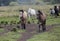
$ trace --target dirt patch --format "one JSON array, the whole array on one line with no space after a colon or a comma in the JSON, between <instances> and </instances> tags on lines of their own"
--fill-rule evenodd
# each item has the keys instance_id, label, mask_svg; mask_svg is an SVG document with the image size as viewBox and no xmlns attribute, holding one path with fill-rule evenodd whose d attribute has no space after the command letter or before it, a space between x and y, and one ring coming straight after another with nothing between
<instances>
[{"instance_id":1,"label":"dirt patch","mask_svg":"<svg viewBox=\"0 0 60 41\"><path fill-rule=\"evenodd\" d=\"M22 33L22 37L17 40L18 41L27 41L27 39L33 38L31 37L39 33L38 30L38 24L30 24L32 25L27 25L26 32ZM54 24L46 27L47 30L45 31L48 31L52 28L56 26L59 26L60 24Z\"/></svg>"},{"instance_id":2,"label":"dirt patch","mask_svg":"<svg viewBox=\"0 0 60 41\"><path fill-rule=\"evenodd\" d=\"M22 34L22 38L21 36L17 41L27 41L27 39L29 39L34 35L38 34L39 33L38 30L38 24L27 24L26 27L26 32L20 33ZM6 34L4 33L9 33L7 32L12 31L10 30L14 27L20 26L20 28L21 28L20 24L15 25L17 24L13 25L0 25L1 26L3 27L4 31L5 32L1 32L0 35L0 36ZM55 24L47 26L46 27L47 30L45 31L48 31L54 27L56 26L60 26L60 24Z\"/></svg>"}]
</instances>

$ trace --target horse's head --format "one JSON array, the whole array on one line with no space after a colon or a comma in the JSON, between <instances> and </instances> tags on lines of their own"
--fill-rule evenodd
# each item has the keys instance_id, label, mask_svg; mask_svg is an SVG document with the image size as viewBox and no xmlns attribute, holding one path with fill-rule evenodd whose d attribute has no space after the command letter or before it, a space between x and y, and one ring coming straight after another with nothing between
<instances>
[{"instance_id":1,"label":"horse's head","mask_svg":"<svg viewBox=\"0 0 60 41\"><path fill-rule=\"evenodd\" d=\"M38 12L37 10L38 14L42 15L42 11L38 10Z\"/></svg>"},{"instance_id":2,"label":"horse's head","mask_svg":"<svg viewBox=\"0 0 60 41\"><path fill-rule=\"evenodd\" d=\"M31 9L33 8L29 8L29 10Z\"/></svg>"},{"instance_id":3,"label":"horse's head","mask_svg":"<svg viewBox=\"0 0 60 41\"><path fill-rule=\"evenodd\" d=\"M24 13L24 10L20 10L18 11Z\"/></svg>"}]
</instances>

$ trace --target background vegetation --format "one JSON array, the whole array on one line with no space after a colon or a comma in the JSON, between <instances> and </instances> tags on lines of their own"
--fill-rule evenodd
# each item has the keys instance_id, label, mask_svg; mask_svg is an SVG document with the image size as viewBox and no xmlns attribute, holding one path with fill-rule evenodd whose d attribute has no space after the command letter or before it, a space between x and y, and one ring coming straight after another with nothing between
<instances>
[{"instance_id":1,"label":"background vegetation","mask_svg":"<svg viewBox=\"0 0 60 41\"><path fill-rule=\"evenodd\" d=\"M47 22L46 23L47 23L47 25L52 25L52 24L60 24L60 16L58 18L54 18L54 16L50 16L50 8L53 8L54 5L53 4L60 4L60 0L34 0L34 1L32 0L31 2L33 1L33 3L30 3L28 4L29 0L28 1L27 3L24 3L24 1L22 1L22 2L20 0L0 0L0 24L6 24L7 23L7 24L18 24L18 23L20 20L19 20L19 16L20 14L19 14L19 11L20 9L24 9L26 11L28 10L28 8L33 8L37 10L42 10L47 15ZM48 32L41 33L37 35L32 37L32 38L26 41L60 41L60 26L57 27L52 29L51 31ZM17 30L17 32L9 32L2 36L0 36L0 41L16 41L18 38L22 36L20 33L25 32L24 30ZM27 21L30 21L31 23L33 23L33 21L34 21L34 23L37 23L37 19L36 19L32 21L32 18L30 20L29 19ZM3 32L4 30L3 28L2 29L0 28L0 32ZM47 5L47 4L52 4L52 5ZM33 4L32 6L31 4ZM25 2L26 2L26 1ZM21 2L21 3L20 3ZM25 4L25 5L24 5ZM34 18L34 17L33 17Z\"/></svg>"},{"instance_id":2,"label":"background vegetation","mask_svg":"<svg viewBox=\"0 0 60 41\"><path fill-rule=\"evenodd\" d=\"M60 0L0 0L0 6L6 6L10 5L10 6L14 5L12 6L17 5L24 5L22 4L28 5L32 5L32 4L36 5L40 5L53 4L60 4Z\"/></svg>"}]
</instances>

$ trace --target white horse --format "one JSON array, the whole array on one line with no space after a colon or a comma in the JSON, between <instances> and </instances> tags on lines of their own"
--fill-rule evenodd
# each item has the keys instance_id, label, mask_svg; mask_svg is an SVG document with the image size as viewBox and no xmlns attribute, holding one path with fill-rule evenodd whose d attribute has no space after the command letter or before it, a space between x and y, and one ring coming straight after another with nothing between
<instances>
[{"instance_id":1,"label":"white horse","mask_svg":"<svg viewBox=\"0 0 60 41\"><path fill-rule=\"evenodd\" d=\"M28 11L28 15L29 19L31 17L36 17L36 10L31 8L29 8Z\"/></svg>"},{"instance_id":2,"label":"white horse","mask_svg":"<svg viewBox=\"0 0 60 41\"><path fill-rule=\"evenodd\" d=\"M55 12L53 8L50 9L50 14L53 15L55 14Z\"/></svg>"}]
</instances>

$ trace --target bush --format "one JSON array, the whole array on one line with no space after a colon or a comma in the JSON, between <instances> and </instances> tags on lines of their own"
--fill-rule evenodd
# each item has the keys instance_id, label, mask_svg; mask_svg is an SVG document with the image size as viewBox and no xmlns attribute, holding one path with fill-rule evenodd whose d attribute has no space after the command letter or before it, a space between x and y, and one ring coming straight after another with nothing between
<instances>
[{"instance_id":1,"label":"bush","mask_svg":"<svg viewBox=\"0 0 60 41\"><path fill-rule=\"evenodd\" d=\"M14 28L10 31L17 32L17 30L18 29Z\"/></svg>"},{"instance_id":2,"label":"bush","mask_svg":"<svg viewBox=\"0 0 60 41\"><path fill-rule=\"evenodd\" d=\"M20 26L17 26L18 29L20 29Z\"/></svg>"},{"instance_id":3,"label":"bush","mask_svg":"<svg viewBox=\"0 0 60 41\"><path fill-rule=\"evenodd\" d=\"M20 21L18 22L16 23L19 24L22 22Z\"/></svg>"},{"instance_id":4,"label":"bush","mask_svg":"<svg viewBox=\"0 0 60 41\"><path fill-rule=\"evenodd\" d=\"M28 23L29 24L31 24L29 20Z\"/></svg>"},{"instance_id":5,"label":"bush","mask_svg":"<svg viewBox=\"0 0 60 41\"><path fill-rule=\"evenodd\" d=\"M13 6L15 6L20 5L16 2L12 2L8 5Z\"/></svg>"},{"instance_id":6,"label":"bush","mask_svg":"<svg viewBox=\"0 0 60 41\"><path fill-rule=\"evenodd\" d=\"M4 21L1 21L1 24L4 24Z\"/></svg>"},{"instance_id":7,"label":"bush","mask_svg":"<svg viewBox=\"0 0 60 41\"><path fill-rule=\"evenodd\" d=\"M15 24L16 24L16 21L12 21L11 20L10 25Z\"/></svg>"},{"instance_id":8,"label":"bush","mask_svg":"<svg viewBox=\"0 0 60 41\"><path fill-rule=\"evenodd\" d=\"M6 25L9 23L6 21L3 23Z\"/></svg>"}]
</instances>

